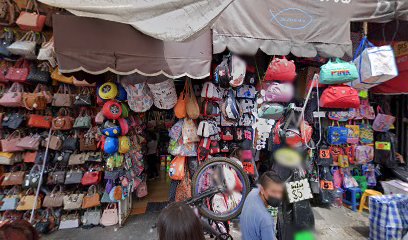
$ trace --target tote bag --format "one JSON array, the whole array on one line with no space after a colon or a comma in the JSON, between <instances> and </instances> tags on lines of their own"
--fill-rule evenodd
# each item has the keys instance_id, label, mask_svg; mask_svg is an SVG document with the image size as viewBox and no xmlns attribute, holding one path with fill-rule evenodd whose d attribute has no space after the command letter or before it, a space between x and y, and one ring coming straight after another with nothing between
<instances>
[{"instance_id":1,"label":"tote bag","mask_svg":"<svg viewBox=\"0 0 408 240\"><path fill-rule=\"evenodd\" d=\"M175 80L169 79L162 82L156 83L148 83L148 85L152 93L153 97L154 104L157 108L162 109L170 109L172 108L176 105L177 101L177 95L174 83L174 81Z\"/></svg>"},{"instance_id":2,"label":"tote bag","mask_svg":"<svg viewBox=\"0 0 408 240\"><path fill-rule=\"evenodd\" d=\"M123 84L124 89L127 93L128 103L129 107L135 112L145 112L150 109L153 104L153 98L152 94L146 84L147 83L140 83L136 84Z\"/></svg>"},{"instance_id":3,"label":"tote bag","mask_svg":"<svg viewBox=\"0 0 408 240\"><path fill-rule=\"evenodd\" d=\"M364 37L361 42L355 54L354 58L354 62L357 67L359 74L357 80L353 81L350 85L359 90L363 90L368 89L387 81L399 75L395 59L394 51L390 45L388 45L377 47L368 41L367 37Z\"/></svg>"},{"instance_id":4,"label":"tote bag","mask_svg":"<svg viewBox=\"0 0 408 240\"><path fill-rule=\"evenodd\" d=\"M377 110L378 113L373 123L372 127L374 131L382 132L386 132L393 126L393 122L394 124L396 118L394 116L390 115L384 114L381 108L378 105Z\"/></svg>"}]
</instances>

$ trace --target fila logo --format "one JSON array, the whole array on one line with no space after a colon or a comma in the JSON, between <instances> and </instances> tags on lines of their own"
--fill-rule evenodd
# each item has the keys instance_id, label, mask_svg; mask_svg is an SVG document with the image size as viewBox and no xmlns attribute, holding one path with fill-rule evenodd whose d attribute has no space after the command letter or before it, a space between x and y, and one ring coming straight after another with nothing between
<instances>
[{"instance_id":1,"label":"fila logo","mask_svg":"<svg viewBox=\"0 0 408 240\"><path fill-rule=\"evenodd\" d=\"M348 70L333 70L332 72L331 70L331 75L334 76L334 75L341 76L346 76L351 75L350 71Z\"/></svg>"}]
</instances>

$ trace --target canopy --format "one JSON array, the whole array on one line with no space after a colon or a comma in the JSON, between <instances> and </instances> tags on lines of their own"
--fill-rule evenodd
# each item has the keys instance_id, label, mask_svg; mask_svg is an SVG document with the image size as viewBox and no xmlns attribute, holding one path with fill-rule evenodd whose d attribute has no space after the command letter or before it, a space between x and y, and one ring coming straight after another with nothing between
<instances>
[{"instance_id":1,"label":"canopy","mask_svg":"<svg viewBox=\"0 0 408 240\"><path fill-rule=\"evenodd\" d=\"M210 31L206 31L196 39L186 42L164 42L145 35L134 29L130 25L98 19L92 18L79 17L70 15L53 15L55 49L61 73L67 73L81 70L93 74L100 74L109 71L122 75L126 75L136 73L147 76L156 76L162 74L170 78L178 78L183 76L187 76L193 78L204 78L209 76L212 56L211 39L211 35Z\"/></svg>"},{"instance_id":2,"label":"canopy","mask_svg":"<svg viewBox=\"0 0 408 240\"><path fill-rule=\"evenodd\" d=\"M342 57L346 52L350 57L352 54L352 44L350 38L350 21L370 21L383 22L392 20L395 16L396 0L383 0L379 1L369 0L343 0L339 1L331 0L292 0L288 1L276 0L235 0L220 16L213 26L213 53L220 53L227 49L235 53L253 55L260 49L268 55L286 55L291 52L298 57L313 57L318 54L324 57Z\"/></svg>"},{"instance_id":3,"label":"canopy","mask_svg":"<svg viewBox=\"0 0 408 240\"><path fill-rule=\"evenodd\" d=\"M173 0L169 1L161 0L85 0L40 0L42 3L56 7L65 9L78 16L91 17L123 23L129 24L141 32L149 36L165 41L184 41L195 37L209 29L215 19L233 0Z\"/></svg>"}]
</instances>

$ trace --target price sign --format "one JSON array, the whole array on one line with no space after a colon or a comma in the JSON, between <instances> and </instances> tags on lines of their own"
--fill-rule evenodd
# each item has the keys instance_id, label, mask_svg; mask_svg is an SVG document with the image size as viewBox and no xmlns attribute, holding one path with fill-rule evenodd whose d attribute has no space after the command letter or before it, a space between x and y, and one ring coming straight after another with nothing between
<instances>
[{"instance_id":1,"label":"price sign","mask_svg":"<svg viewBox=\"0 0 408 240\"><path fill-rule=\"evenodd\" d=\"M303 180L291 182L286 183L286 187L288 194L289 202L291 203L298 202L304 200L313 198L313 197L309 183L307 179L303 179Z\"/></svg>"},{"instance_id":2,"label":"price sign","mask_svg":"<svg viewBox=\"0 0 408 240\"><path fill-rule=\"evenodd\" d=\"M320 149L319 155L321 159L329 159L330 157L330 149Z\"/></svg>"}]
</instances>

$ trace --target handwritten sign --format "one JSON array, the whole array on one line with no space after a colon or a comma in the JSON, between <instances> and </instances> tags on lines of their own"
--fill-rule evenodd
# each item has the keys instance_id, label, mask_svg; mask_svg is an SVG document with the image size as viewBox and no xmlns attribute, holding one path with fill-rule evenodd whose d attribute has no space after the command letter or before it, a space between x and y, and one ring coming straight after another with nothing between
<instances>
[{"instance_id":1,"label":"handwritten sign","mask_svg":"<svg viewBox=\"0 0 408 240\"><path fill-rule=\"evenodd\" d=\"M291 182L286 183L286 187L288 194L290 204L291 203L298 202L304 200L313 198L313 197L309 183L307 179L303 179L303 180Z\"/></svg>"}]
</instances>

